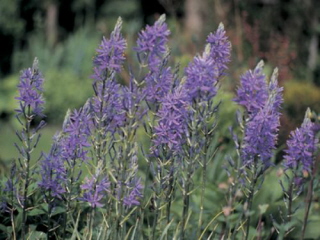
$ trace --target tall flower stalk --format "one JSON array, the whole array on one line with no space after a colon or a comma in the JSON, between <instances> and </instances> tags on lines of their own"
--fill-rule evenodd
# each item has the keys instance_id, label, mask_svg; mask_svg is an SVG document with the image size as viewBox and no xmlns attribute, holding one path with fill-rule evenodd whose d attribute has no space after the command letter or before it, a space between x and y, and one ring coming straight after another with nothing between
<instances>
[{"instance_id":1,"label":"tall flower stalk","mask_svg":"<svg viewBox=\"0 0 320 240\"><path fill-rule=\"evenodd\" d=\"M247 192L247 202L244 217L246 220L246 231L245 238L248 239L249 234L251 214L253 198L259 178L261 178L266 170L271 164L271 159L273 155L272 151L276 148L275 146L277 138L278 129L280 124L279 120L280 116L280 109L282 101L282 88L278 87L277 76L278 78L278 71L276 68L268 85L265 76L262 72L263 68L263 62L260 62L257 66L254 71L248 71L241 79L241 85L238 90L238 94L235 100L237 102L245 107L247 116L240 156L242 161L244 176L248 182L249 186L244 186Z\"/></svg>"},{"instance_id":2,"label":"tall flower stalk","mask_svg":"<svg viewBox=\"0 0 320 240\"><path fill-rule=\"evenodd\" d=\"M32 67L23 71L20 77L20 82L18 86L19 92L19 96L15 98L19 101L19 108L15 110L17 113L16 117L22 128L21 132L16 132L16 134L23 145L20 147L16 145L22 159L19 158L21 169L21 177L23 180L21 205L22 211L22 229L21 238L26 240L26 234L28 230L27 219L29 205L28 201L30 190L30 185L32 181L31 174L32 169L31 162L31 154L38 142L40 138L38 131L45 125L44 121L41 121L36 128L32 129L31 124L34 123L35 118L44 117L43 108L44 101L42 95L43 90L42 85L44 80L41 73L38 68L38 60L35 59Z\"/></svg>"},{"instance_id":3,"label":"tall flower stalk","mask_svg":"<svg viewBox=\"0 0 320 240\"><path fill-rule=\"evenodd\" d=\"M318 141L315 135L314 129L314 125L310 119L311 113L310 109L308 109L301 127L292 132L288 141L287 142L288 147L286 151L286 155L284 157L285 161L284 162L285 172L290 171L293 175L289 181L289 189L285 191L285 195L288 199L287 214L287 221L290 222L293 214L292 205L294 190L297 189L301 189L307 182L304 175L310 176L306 201L305 213L301 233L301 239L304 239L305 232L312 199L313 193L313 186L315 178L314 173L314 160L315 156L316 148Z\"/></svg>"}]
</instances>

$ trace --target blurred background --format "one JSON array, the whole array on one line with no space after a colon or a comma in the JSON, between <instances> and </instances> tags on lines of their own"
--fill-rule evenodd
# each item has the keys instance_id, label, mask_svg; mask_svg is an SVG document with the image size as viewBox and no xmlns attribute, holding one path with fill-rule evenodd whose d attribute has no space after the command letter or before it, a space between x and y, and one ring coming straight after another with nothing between
<instances>
[{"instance_id":1,"label":"blurred background","mask_svg":"<svg viewBox=\"0 0 320 240\"><path fill-rule=\"evenodd\" d=\"M46 111L48 127L44 129L40 148L45 151L49 149L51 136L60 128L66 109L80 107L93 93L91 86L92 59L103 35L107 36L112 30L119 15L124 21L123 33L128 42L127 56L128 62L125 66L121 76L123 83L129 79L128 66L136 67L136 57L133 51L138 32L148 24L152 24L161 14L166 13L169 27L172 33L169 45L172 51L173 64L179 63L181 67L180 74L194 55L202 51L208 34L216 30L220 21L224 24L229 38L232 44L232 59L227 75L221 84L224 90L225 103L221 111L222 124L232 124L234 117L234 108L231 101L240 77L248 68L253 68L259 60L263 59L266 64L266 73L270 75L274 67L278 67L280 84L285 87L285 101L282 118L282 129L279 142L283 143L289 132L301 123L307 106L320 113L320 0L315 0L41 0L0 0L0 148L1 146L0 159L6 162L18 155L12 144L16 141L14 130L16 123L14 110L17 105L16 97L20 70L31 66L34 58L39 57L40 69L45 77L45 89Z\"/></svg>"}]
</instances>

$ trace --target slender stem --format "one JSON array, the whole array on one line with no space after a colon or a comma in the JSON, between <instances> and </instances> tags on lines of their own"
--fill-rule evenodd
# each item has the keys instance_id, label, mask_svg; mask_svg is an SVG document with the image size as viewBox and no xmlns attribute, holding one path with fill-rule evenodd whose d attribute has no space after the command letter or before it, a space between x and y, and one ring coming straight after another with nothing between
<instances>
[{"instance_id":1,"label":"slender stem","mask_svg":"<svg viewBox=\"0 0 320 240\"><path fill-rule=\"evenodd\" d=\"M312 175L312 177L309 183L308 189L308 193L306 198L307 206L305 212L303 224L301 238L299 239L303 240L304 238L305 233L307 225L308 219L309 214L312 201L313 195L314 176L315 175Z\"/></svg>"},{"instance_id":2,"label":"slender stem","mask_svg":"<svg viewBox=\"0 0 320 240\"><path fill-rule=\"evenodd\" d=\"M50 233L51 235L50 229L51 231L51 220L52 204L52 200L50 196L51 196L51 190L49 190L48 205L47 219L48 223L47 232L47 240L50 240L51 238Z\"/></svg>"},{"instance_id":3,"label":"slender stem","mask_svg":"<svg viewBox=\"0 0 320 240\"><path fill-rule=\"evenodd\" d=\"M253 174L253 179L252 179L249 191L248 202L248 206L247 210L248 216L247 216L246 233L245 240L247 240L249 236L250 224L251 216L251 212L250 214L252 207L253 199L255 188L256 182L257 184L258 175L256 174L257 170L257 164L255 159Z\"/></svg>"},{"instance_id":4,"label":"slender stem","mask_svg":"<svg viewBox=\"0 0 320 240\"><path fill-rule=\"evenodd\" d=\"M99 123L98 124L98 133L96 146L97 162L98 163L102 161L101 150L102 152L102 143L101 143L103 136L101 132L102 130L103 109L104 107L104 100L105 88L106 80L107 79L103 80L102 85L101 99L100 100L101 102L99 111L100 115L98 119ZM103 161L102 169L105 169L106 165L105 161L104 163ZM97 96L99 99L98 93L99 89L98 89L97 90ZM97 89L98 87L97 85Z\"/></svg>"},{"instance_id":5,"label":"slender stem","mask_svg":"<svg viewBox=\"0 0 320 240\"><path fill-rule=\"evenodd\" d=\"M70 180L69 190L67 185L66 189L67 191L66 202L66 212L64 213L63 230L63 239L66 239L66 232L67 222L68 214L70 210L70 204L72 196L72 190L74 182L74 174L76 163L76 158L74 158L70 161L72 161L71 171Z\"/></svg>"},{"instance_id":6,"label":"slender stem","mask_svg":"<svg viewBox=\"0 0 320 240\"><path fill-rule=\"evenodd\" d=\"M30 157L31 147L31 141L30 128L30 124L32 120L31 116L30 118L31 108L29 104L28 107L27 114L25 114L26 123L25 126L25 130L27 135L26 148L25 168L26 173L24 181L25 181L23 192L23 207L22 205L23 210L22 217L22 239L24 240L26 235L27 227L26 220L27 222L27 206L28 200L27 202L28 192L29 183L30 167L30 163L31 155Z\"/></svg>"},{"instance_id":7,"label":"slender stem","mask_svg":"<svg viewBox=\"0 0 320 240\"><path fill-rule=\"evenodd\" d=\"M12 208L10 210L10 216L12 228L13 236L13 240L16 240L15 224L14 221L14 210L13 205L14 207L13 200L13 190L12 188L11 195L11 202Z\"/></svg>"},{"instance_id":8,"label":"slender stem","mask_svg":"<svg viewBox=\"0 0 320 240\"><path fill-rule=\"evenodd\" d=\"M95 212L95 208L94 206L91 210L89 226L90 230L89 228L89 238L90 240L92 239L93 231L93 227Z\"/></svg>"},{"instance_id":9,"label":"slender stem","mask_svg":"<svg viewBox=\"0 0 320 240\"><path fill-rule=\"evenodd\" d=\"M161 199L160 195L161 191L161 186L163 186L162 175L162 164L159 168L158 166L158 172L159 182L158 187L155 198L156 198L155 214L153 223L152 238L154 240L156 239L156 228L158 220L159 214L159 210L161 206Z\"/></svg>"},{"instance_id":10,"label":"slender stem","mask_svg":"<svg viewBox=\"0 0 320 240\"><path fill-rule=\"evenodd\" d=\"M287 218L287 222L290 222L292 217L292 211L293 195L293 191L294 181L294 177L293 177L290 182L290 185L287 193L288 195L288 203Z\"/></svg>"},{"instance_id":11,"label":"slender stem","mask_svg":"<svg viewBox=\"0 0 320 240\"><path fill-rule=\"evenodd\" d=\"M200 213L199 217L198 228L199 234L201 234L201 230L203 219L204 201L205 192L206 186L206 181L207 159L206 154L207 146L205 149L204 161L203 161L202 184L201 192L200 209ZM206 136L206 140L207 142L207 138Z\"/></svg>"},{"instance_id":12,"label":"slender stem","mask_svg":"<svg viewBox=\"0 0 320 240\"><path fill-rule=\"evenodd\" d=\"M182 216L181 233L181 240L184 240L185 238L185 233L186 221L188 216L189 206L189 196L191 175L190 166L193 164L189 164L188 173L186 181L185 186L183 193L183 212Z\"/></svg>"}]
</instances>

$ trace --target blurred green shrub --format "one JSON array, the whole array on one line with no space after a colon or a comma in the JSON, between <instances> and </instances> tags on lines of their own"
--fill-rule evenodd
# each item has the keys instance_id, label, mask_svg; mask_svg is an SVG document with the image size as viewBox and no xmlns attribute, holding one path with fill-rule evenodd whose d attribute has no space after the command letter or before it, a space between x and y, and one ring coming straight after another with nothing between
<instances>
[{"instance_id":1,"label":"blurred green shrub","mask_svg":"<svg viewBox=\"0 0 320 240\"><path fill-rule=\"evenodd\" d=\"M308 107L312 109L313 111L320 112L320 88L311 83L305 82L292 81L288 81L284 87L285 91L284 92L284 110L290 119L296 123L298 123L302 121L305 112Z\"/></svg>"},{"instance_id":2,"label":"blurred green shrub","mask_svg":"<svg viewBox=\"0 0 320 240\"><path fill-rule=\"evenodd\" d=\"M82 78L78 77L75 73L69 70L59 71L57 69L46 71L45 77L44 90L45 88L44 97L46 101L45 108L45 113L47 117L47 121L57 124L61 123L68 108L72 109L81 107L86 101L88 97L93 96L93 91L91 87L91 81L88 77L86 78Z\"/></svg>"},{"instance_id":3,"label":"blurred green shrub","mask_svg":"<svg viewBox=\"0 0 320 240\"><path fill-rule=\"evenodd\" d=\"M59 69L59 71L70 70L79 77L87 76L91 74L92 66L92 62L91 60L95 53L95 49L101 39L101 35L88 27L85 27L80 29L68 37L65 41L60 43L53 48L48 47L42 34L34 33L28 40L27 48L20 50L16 50L13 54L13 68L14 72L17 72L29 65L29 63L33 61L34 57L38 58L41 64L40 67L45 76L48 70Z\"/></svg>"},{"instance_id":4,"label":"blurred green shrub","mask_svg":"<svg viewBox=\"0 0 320 240\"><path fill-rule=\"evenodd\" d=\"M3 79L1 79L0 94L0 115L3 121L4 120L8 120L14 116L14 112L13 110L17 108L17 101L15 100L15 96L17 96L17 85L19 81L19 76L17 75L11 75Z\"/></svg>"}]
</instances>

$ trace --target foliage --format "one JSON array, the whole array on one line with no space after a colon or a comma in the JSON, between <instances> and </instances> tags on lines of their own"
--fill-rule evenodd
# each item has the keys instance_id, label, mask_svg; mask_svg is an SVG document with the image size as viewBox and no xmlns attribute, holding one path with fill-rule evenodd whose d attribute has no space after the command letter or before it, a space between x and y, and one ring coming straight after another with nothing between
<instances>
[{"instance_id":1,"label":"foliage","mask_svg":"<svg viewBox=\"0 0 320 240\"><path fill-rule=\"evenodd\" d=\"M308 106L309 107L317 112L320 112L320 89L312 83L303 82L299 81L290 81L285 84L284 99L285 104L284 105L284 109L286 114L290 117L291 121L296 121L295 123L301 122L303 114Z\"/></svg>"}]
</instances>

